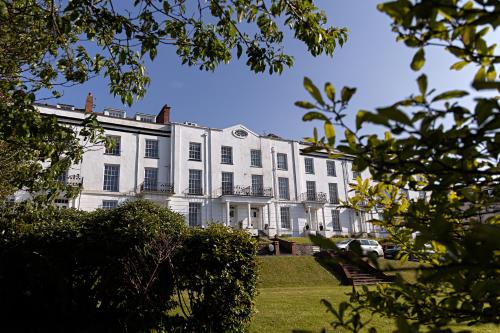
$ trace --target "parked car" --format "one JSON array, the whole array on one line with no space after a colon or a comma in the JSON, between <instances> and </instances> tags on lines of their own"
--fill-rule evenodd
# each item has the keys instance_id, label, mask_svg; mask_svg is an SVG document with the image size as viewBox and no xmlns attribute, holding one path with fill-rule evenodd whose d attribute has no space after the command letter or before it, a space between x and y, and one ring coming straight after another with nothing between
<instances>
[{"instance_id":1,"label":"parked car","mask_svg":"<svg viewBox=\"0 0 500 333\"><path fill-rule=\"evenodd\" d=\"M399 246L395 245L391 246L389 246L384 249L384 258L389 259L396 259L398 254L399 253L401 249Z\"/></svg>"},{"instance_id":2,"label":"parked car","mask_svg":"<svg viewBox=\"0 0 500 333\"><path fill-rule=\"evenodd\" d=\"M364 239L347 239L340 242L336 243L336 245L340 250L345 251L349 251L351 245L352 247L353 242L359 242L361 248L364 255L367 255L371 253L377 256L384 256L384 252L382 246L378 242L374 240Z\"/></svg>"}]
</instances>

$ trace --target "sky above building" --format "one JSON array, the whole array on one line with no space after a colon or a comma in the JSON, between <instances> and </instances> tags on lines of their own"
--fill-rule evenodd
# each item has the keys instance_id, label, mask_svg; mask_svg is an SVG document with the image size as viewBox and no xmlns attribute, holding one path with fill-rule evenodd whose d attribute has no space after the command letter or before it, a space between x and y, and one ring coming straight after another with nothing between
<instances>
[{"instance_id":1,"label":"sky above building","mask_svg":"<svg viewBox=\"0 0 500 333\"><path fill-rule=\"evenodd\" d=\"M221 66L214 72L201 71L196 67L183 66L172 47L161 48L155 61L147 63L147 71L151 78L151 84L144 99L136 102L130 109L122 104L120 100L109 93L106 78L95 78L83 85L67 88L62 98L48 103L58 102L83 107L88 91L94 95L95 111L100 112L106 107L125 109L130 117L137 112L157 114L165 103L172 107L171 120L177 122L189 121L216 128L223 128L240 123L260 134L273 133L289 139L301 139L312 134L313 127L321 124L301 121L305 111L294 106L296 100L311 100L301 84L306 75L319 87L330 81L338 90L345 85L358 89L349 106L347 122L353 126L356 111L360 109L372 110L377 107L386 106L417 91L416 79L420 74L412 71L409 67L415 49L410 49L395 41L395 35L391 30L389 18L376 9L377 1L327 0L317 0L316 4L326 12L331 25L349 28L349 38L343 48L338 48L332 58L326 56L312 57L302 43L292 38L285 39L285 50L295 57L295 64L280 75L270 75L266 73L255 74L248 69L243 58ZM474 68L467 68L460 72L449 70L450 65L456 61L445 52L438 49L427 51L427 61L423 70L428 75L430 88L437 87L441 91L448 89L468 89ZM367 128L368 132L380 132L375 128Z\"/></svg>"}]
</instances>

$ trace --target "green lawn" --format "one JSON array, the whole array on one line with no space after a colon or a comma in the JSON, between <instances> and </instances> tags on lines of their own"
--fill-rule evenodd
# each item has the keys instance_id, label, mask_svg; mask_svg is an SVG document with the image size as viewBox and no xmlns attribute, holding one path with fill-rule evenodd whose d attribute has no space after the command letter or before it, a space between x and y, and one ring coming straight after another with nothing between
<instances>
[{"instance_id":1,"label":"green lawn","mask_svg":"<svg viewBox=\"0 0 500 333\"><path fill-rule=\"evenodd\" d=\"M347 293L351 291L353 287L343 286L310 256L280 256L258 257L260 267L259 294L256 300L256 313L250 327L250 333L271 333L290 332L294 329L301 329L319 333L322 328L326 328L328 332L345 332L339 329L334 330L328 325L332 318L331 314L326 313L326 307L320 303L322 299L326 299L334 305L348 299ZM377 317L373 322L379 332L392 332L394 328L393 320ZM500 328L490 325L474 328L472 332L483 333L500 332ZM390 264L397 265L397 261L382 260L381 266L384 267ZM404 267L418 266L418 263L405 263Z\"/></svg>"}]
</instances>

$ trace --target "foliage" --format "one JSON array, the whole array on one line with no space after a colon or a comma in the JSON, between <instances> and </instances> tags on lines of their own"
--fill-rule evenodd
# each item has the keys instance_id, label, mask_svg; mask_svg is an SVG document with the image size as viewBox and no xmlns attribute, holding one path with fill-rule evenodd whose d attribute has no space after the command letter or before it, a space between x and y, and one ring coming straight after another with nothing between
<instances>
[{"instance_id":1,"label":"foliage","mask_svg":"<svg viewBox=\"0 0 500 333\"><path fill-rule=\"evenodd\" d=\"M166 311L176 305L170 298L174 295L175 285L169 262L176 250L181 246L184 227L184 222L181 216L147 202L138 201L126 204L112 211L100 211L89 213L73 210L59 210L51 207L41 210L25 205L5 209L1 215L0 262L0 310L2 317L0 324L2 331L50 331L55 332L122 331L137 332L162 327Z\"/></svg>"},{"instance_id":2,"label":"foliage","mask_svg":"<svg viewBox=\"0 0 500 333\"><path fill-rule=\"evenodd\" d=\"M206 229L192 229L184 244L182 252L175 262L178 274L178 286L180 290L187 290L189 304L180 304L187 318L185 329L189 332L241 332L245 331L253 313L254 300L257 290L257 266L255 257L256 243L247 232L234 230L214 223Z\"/></svg>"},{"instance_id":3,"label":"foliage","mask_svg":"<svg viewBox=\"0 0 500 333\"><path fill-rule=\"evenodd\" d=\"M359 110L354 130L344 122L346 108L356 89L345 87L338 97L332 84L325 84L326 101L317 87L307 77L303 84L316 102L301 101L295 104L309 110L303 120L322 120L325 125L325 136L320 138L317 130L312 138L307 139L314 145L309 150L325 149L335 156L340 152L354 156L354 166L358 172L368 168L375 183L359 179L354 186L355 196L344 205L359 210L378 210L383 219L372 221L390 232L394 242L402 246L405 260L411 255L432 266L418 272L416 283L399 282L392 285L354 291L351 296L351 304L343 303L337 308L328 309L336 316L332 325L343 327L355 332L371 326L358 315L365 309L397 320L398 332L451 332L446 326L453 322L475 325L482 323L500 324L500 287L498 276L500 261L500 213L500 112L498 93L500 86L495 66L500 62L500 56L495 53L496 44L488 44L490 32L500 25L500 5L498 1L478 0L467 1L451 0L398 0L381 4L377 7L393 20L392 26L400 41L417 50L409 66L417 72L425 66L425 50L431 46L441 47L459 60L450 66L450 70L460 70L465 66L477 66L477 71L472 80L473 100L471 108L465 98L470 91L455 90L440 92L430 88L426 75L422 73L417 79L418 93L374 111ZM368 123L385 129L384 137L363 132ZM345 138L337 146L334 125L345 129ZM404 194L405 190L416 191L423 195L417 199L410 199ZM432 252L427 249L427 244L432 244ZM412 234L418 236L411 242Z\"/></svg>"},{"instance_id":4,"label":"foliage","mask_svg":"<svg viewBox=\"0 0 500 333\"><path fill-rule=\"evenodd\" d=\"M120 96L123 102L131 105L135 98L142 98L150 82L144 65L147 58L154 60L161 46L173 46L182 63L205 70L214 70L220 63L227 63L234 57L246 57L248 67L255 72L281 73L284 67L292 66L294 58L283 51L284 29L289 28L296 39L302 41L313 56L323 54L332 55L337 45L343 45L347 37L347 29L328 26L325 14L316 7L312 0L215 0L192 2L184 0L134 0L126 3L110 0L96 1L0 0L0 117L0 139L20 150L26 163L16 170L17 177L11 181L15 189L26 188L35 193L43 189L51 194L62 191L71 197L76 194L73 188L61 186L54 178L68 169L70 165L81 160L85 144L103 143L103 138L94 115L87 116L79 134L58 124L55 117L41 117L34 106L35 100L61 96L61 88L81 84L100 74L108 79L111 94ZM45 199L52 200L54 194ZM83 140L83 148L78 136Z\"/></svg>"}]
</instances>

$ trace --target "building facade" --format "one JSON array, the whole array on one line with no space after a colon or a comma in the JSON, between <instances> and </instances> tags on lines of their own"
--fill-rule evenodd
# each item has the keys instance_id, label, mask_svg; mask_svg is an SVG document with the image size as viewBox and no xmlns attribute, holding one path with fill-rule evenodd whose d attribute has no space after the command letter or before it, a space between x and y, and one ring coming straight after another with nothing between
<instances>
[{"instance_id":1,"label":"building facade","mask_svg":"<svg viewBox=\"0 0 500 333\"><path fill-rule=\"evenodd\" d=\"M303 235L307 233L318 233L326 236L364 232L378 232L377 228L366 221L375 216L340 207L340 202L350 196L349 184L353 182L358 174L352 170L352 160L348 157L331 159L324 153L304 153L307 144L299 141L283 139L275 135L258 135L243 125L237 125L222 129L210 128L187 122L181 123L170 122L170 107L164 106L157 117L140 113L129 119L122 110L108 109L96 115L106 133L116 144L107 150L104 146L89 147L80 163L72 167L62 179L82 187L79 196L71 200L61 198L55 204L64 207L71 207L84 210L109 209L129 200L144 198L184 215L189 226L205 226L210 223L220 223L256 234L260 232L270 235ZM59 122L77 128L81 122L92 110L92 101L89 95L85 110L66 105L37 105L42 114L56 116ZM368 173L362 173L361 177L368 177Z\"/></svg>"}]
</instances>

